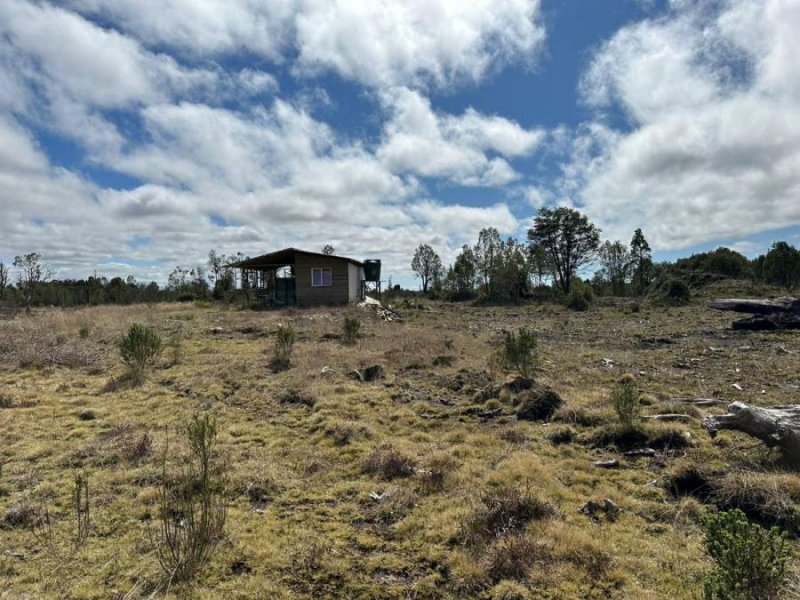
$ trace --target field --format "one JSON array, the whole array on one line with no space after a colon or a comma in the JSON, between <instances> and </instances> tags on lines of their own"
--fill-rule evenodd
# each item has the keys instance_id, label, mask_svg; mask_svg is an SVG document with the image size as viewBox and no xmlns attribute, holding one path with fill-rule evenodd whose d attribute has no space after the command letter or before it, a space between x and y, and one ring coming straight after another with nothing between
<instances>
[{"instance_id":1,"label":"field","mask_svg":"<svg viewBox=\"0 0 800 600\"><path fill-rule=\"evenodd\" d=\"M355 346L340 340L346 308L258 312L183 304L37 311L0 325L0 598L473 598L533 598L698 598L702 577L712 564L705 554L699 518L715 506L740 506L762 521L800 530L800 482L765 449L741 434L723 432L713 440L700 426L701 419L734 399L769 406L800 402L799 334L731 332L731 315L708 310L699 302L681 308L607 300L580 314L555 305L488 307L416 301L397 306L405 322L387 322L356 308L363 325ZM168 582L157 561L159 486L167 472L187 460L186 428L194 413L209 411L218 419L218 458L224 464L227 517L224 537L193 581ZM532 378L556 391L565 402L550 420L521 420L515 415L517 395L490 358L505 332L528 326L538 333L539 363ZM127 386L116 342L134 321L155 328L169 343L141 387ZM620 427L609 397L621 376L629 372L642 396L642 415L632 434ZM292 324L297 336L288 370L274 372L269 367L278 325ZM89 531L77 544L73 496L76 476L88 479ZM367 383L350 378L348 371L381 364L386 376ZM687 421L663 422L645 418L660 413L689 414ZM643 447L656 449L655 456L625 457L623 451ZM580 511L592 499L602 507L609 498L612 510ZM618 468L600 468L593 462L619 458ZM722 404L692 405L697 398L721 400ZM508 509L498 526L498 505Z\"/></svg>"}]
</instances>

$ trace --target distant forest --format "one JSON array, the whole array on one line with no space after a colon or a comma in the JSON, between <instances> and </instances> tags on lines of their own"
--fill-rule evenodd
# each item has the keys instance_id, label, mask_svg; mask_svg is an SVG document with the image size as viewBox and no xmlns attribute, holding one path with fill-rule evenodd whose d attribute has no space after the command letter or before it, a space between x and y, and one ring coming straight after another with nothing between
<instances>
[{"instance_id":1,"label":"distant forest","mask_svg":"<svg viewBox=\"0 0 800 600\"><path fill-rule=\"evenodd\" d=\"M634 230L630 242L601 239L601 231L577 210L562 207L540 209L525 240L501 237L495 228L482 228L474 245L464 245L452 264L445 267L435 249L426 243L416 248L410 267L420 281L423 295L446 300L476 300L499 303L514 303L530 300L563 302L577 310L585 310L596 296L636 297L657 295L674 303L688 301L692 289L723 279L746 280L756 284L772 285L791 293L800 283L800 251L785 241L775 241L767 253L751 260L740 253L724 247L668 262L654 262L649 244L642 229ZM212 249L205 264L174 267L164 288L153 282L139 282L134 278L92 276L85 279L55 279L40 253L34 252L17 256L11 265L0 264L0 303L29 309L35 306L69 307L86 305L127 304L146 302L229 300L236 295L233 264L245 258L242 254L227 256ZM389 283L391 293L403 291ZM323 252L332 253L334 248L326 246ZM593 277L584 277L594 269Z\"/></svg>"}]
</instances>

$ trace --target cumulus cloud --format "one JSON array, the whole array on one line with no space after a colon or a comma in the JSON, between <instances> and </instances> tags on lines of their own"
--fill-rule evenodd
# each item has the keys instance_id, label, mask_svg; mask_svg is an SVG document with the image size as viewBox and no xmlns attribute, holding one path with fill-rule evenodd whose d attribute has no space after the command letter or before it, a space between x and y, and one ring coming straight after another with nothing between
<instances>
[{"instance_id":1,"label":"cumulus cloud","mask_svg":"<svg viewBox=\"0 0 800 600\"><path fill-rule=\"evenodd\" d=\"M485 116L470 108L461 116L437 114L432 108L429 100L418 92L403 87L386 93L383 100L391 116L385 125L383 141L376 154L392 171L413 173L424 177L446 177L457 183L474 186L502 186L520 177L505 159L530 154L543 140L544 132L540 130L526 130L510 120L496 116Z\"/></svg>"},{"instance_id":2,"label":"cumulus cloud","mask_svg":"<svg viewBox=\"0 0 800 600\"><path fill-rule=\"evenodd\" d=\"M596 54L581 85L586 101L598 111L600 121L582 128L573 141L572 160L564 167L563 187L574 187L586 210L611 235L625 240L640 225L657 248L668 249L754 233L800 223L800 121L800 64L796 59L800 49L796 32L800 25L800 5L780 0L733 0L711 8L690 3L677 3L666 17L629 26L616 33ZM602 122L603 111L622 110L632 122L629 130L614 130Z\"/></svg>"}]
</instances>

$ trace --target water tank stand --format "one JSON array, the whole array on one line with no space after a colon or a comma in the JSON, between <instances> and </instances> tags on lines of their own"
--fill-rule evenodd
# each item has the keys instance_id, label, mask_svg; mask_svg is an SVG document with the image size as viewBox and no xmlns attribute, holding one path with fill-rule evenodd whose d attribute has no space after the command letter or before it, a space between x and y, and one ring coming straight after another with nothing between
<instances>
[{"instance_id":1,"label":"water tank stand","mask_svg":"<svg viewBox=\"0 0 800 600\"><path fill-rule=\"evenodd\" d=\"M376 299L380 300L382 292L381 287L381 281L370 281L362 280L361 284L362 290L362 298L368 295Z\"/></svg>"}]
</instances>

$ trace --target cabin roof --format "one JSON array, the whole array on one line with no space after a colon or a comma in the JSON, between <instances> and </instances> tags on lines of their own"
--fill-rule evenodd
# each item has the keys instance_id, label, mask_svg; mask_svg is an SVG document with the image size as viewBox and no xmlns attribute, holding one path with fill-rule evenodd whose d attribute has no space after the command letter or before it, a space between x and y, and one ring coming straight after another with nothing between
<instances>
[{"instance_id":1,"label":"cabin roof","mask_svg":"<svg viewBox=\"0 0 800 600\"><path fill-rule=\"evenodd\" d=\"M236 268L248 268L252 269L263 268L278 268L289 265L294 264L296 255L299 254L310 256L320 257L344 260L359 266L363 266L362 262L352 258L307 251L290 247L284 249L251 258L239 262L231 265Z\"/></svg>"}]
</instances>

